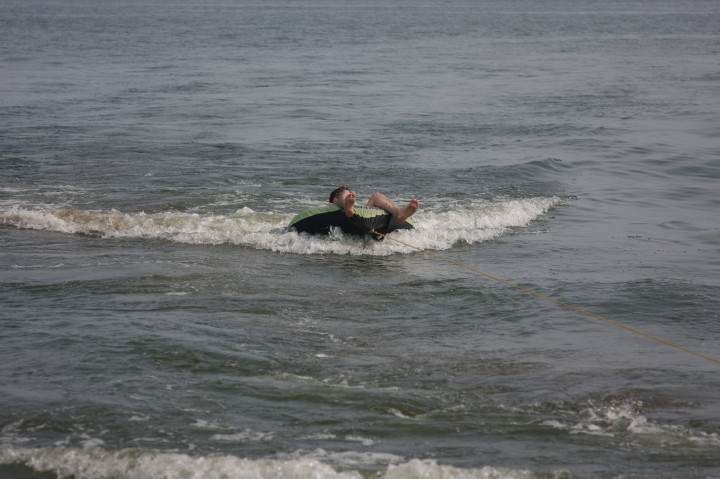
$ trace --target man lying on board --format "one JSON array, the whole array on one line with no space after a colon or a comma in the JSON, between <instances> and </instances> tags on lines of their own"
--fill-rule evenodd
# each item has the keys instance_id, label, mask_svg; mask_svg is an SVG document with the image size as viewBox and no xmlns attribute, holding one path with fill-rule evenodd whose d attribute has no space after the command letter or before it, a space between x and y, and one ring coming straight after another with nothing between
<instances>
[{"instance_id":1,"label":"man lying on board","mask_svg":"<svg viewBox=\"0 0 720 479\"><path fill-rule=\"evenodd\" d=\"M377 240L382 240L384 235L400 229L413 229L414 225L410 217L419 210L419 202L413 198L406 206L400 207L387 197L380 193L373 194L368 201L366 206L356 206L356 194L344 186L334 190L330 195L329 202L326 206L311 208L300 213L291 220L287 227L301 233L328 235L334 229L339 229L344 233L349 235L365 237L369 236Z\"/></svg>"}]
</instances>

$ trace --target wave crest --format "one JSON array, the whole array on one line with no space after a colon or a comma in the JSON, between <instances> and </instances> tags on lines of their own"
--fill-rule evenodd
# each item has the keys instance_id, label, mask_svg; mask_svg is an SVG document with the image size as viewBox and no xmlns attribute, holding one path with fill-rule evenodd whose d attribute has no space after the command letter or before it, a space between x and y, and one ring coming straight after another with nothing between
<instances>
[{"instance_id":1,"label":"wave crest","mask_svg":"<svg viewBox=\"0 0 720 479\"><path fill-rule=\"evenodd\" d=\"M140 238L162 240L188 244L212 245L229 244L288 253L307 254L340 254L383 255L408 251L407 247L387 241L383 244L346 237L340 234L323 237L313 237L298 234L285 228L294 213L285 214L269 212L258 212L246 207L225 215L178 212L138 213L124 213L116 210L104 211L64 209L30 209L16 206L0 213L0 223L21 228L85 235L103 238ZM564 203L557 197L536 197L534 198L485 201L442 209L438 208L419 212L416 216L416 230L393 232L397 238L424 249L447 250L459 242L473 243L491 240L505 234L510 228L527 226L553 208Z\"/></svg>"}]
</instances>

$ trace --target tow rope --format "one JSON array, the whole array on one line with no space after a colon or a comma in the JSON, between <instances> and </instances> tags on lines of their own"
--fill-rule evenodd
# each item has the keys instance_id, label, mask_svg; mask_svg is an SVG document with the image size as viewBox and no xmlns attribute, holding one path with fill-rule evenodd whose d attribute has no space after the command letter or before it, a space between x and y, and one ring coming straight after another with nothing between
<instances>
[{"instance_id":1,"label":"tow rope","mask_svg":"<svg viewBox=\"0 0 720 479\"><path fill-rule=\"evenodd\" d=\"M715 363L720 365L720 360L676 344L648 333L644 332L597 314L550 297L538 292L503 279L489 274L431 251L426 250L373 230L372 233L393 241L433 257L460 267L477 274L501 283L524 292L554 303L582 314L602 321L647 338Z\"/></svg>"}]
</instances>

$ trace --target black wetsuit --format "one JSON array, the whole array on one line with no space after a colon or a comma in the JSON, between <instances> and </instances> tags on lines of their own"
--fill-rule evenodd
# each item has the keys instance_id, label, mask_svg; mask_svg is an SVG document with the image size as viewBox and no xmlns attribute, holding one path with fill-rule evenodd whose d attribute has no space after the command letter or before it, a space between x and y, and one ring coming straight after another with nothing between
<instances>
[{"instance_id":1,"label":"black wetsuit","mask_svg":"<svg viewBox=\"0 0 720 479\"><path fill-rule=\"evenodd\" d=\"M332 228L340 228L344 234L359 236L369 235L376 240L380 240L384 237L372 233L373 230L383 234L387 234L398 229L414 229L413 224L409 221L400 223L397 217L380 208L370 207L354 207L355 214L348 218L345 214L344 210L336 206L328 206L307 210L297 215L290 223L288 227L293 228L299 232L303 232L311 234L329 234Z\"/></svg>"}]
</instances>

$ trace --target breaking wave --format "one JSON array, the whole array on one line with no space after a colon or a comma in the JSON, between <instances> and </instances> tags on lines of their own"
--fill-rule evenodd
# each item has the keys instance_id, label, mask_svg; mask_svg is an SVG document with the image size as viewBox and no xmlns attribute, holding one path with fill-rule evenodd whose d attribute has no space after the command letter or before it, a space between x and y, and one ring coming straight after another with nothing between
<instances>
[{"instance_id":1,"label":"breaking wave","mask_svg":"<svg viewBox=\"0 0 720 479\"><path fill-rule=\"evenodd\" d=\"M356 471L339 471L328 465L313 458L289 459L249 459L228 455L195 457L181 453L156 452L128 449L112 452L100 447L84 449L57 447L42 449L0 449L0 464L14 464L26 466L36 471L52 473L60 477L72 477L76 479L100 479L123 478L136 479L189 478L218 479L222 478L283 479L361 479L365 476ZM388 465L386 469L373 477L380 479L438 478L451 479L529 479L535 478L558 479L573 477L566 472L544 473L487 466L479 469L464 469L438 464L434 461L414 459L404 463Z\"/></svg>"},{"instance_id":2,"label":"breaking wave","mask_svg":"<svg viewBox=\"0 0 720 479\"><path fill-rule=\"evenodd\" d=\"M103 238L139 238L205 245L229 244L288 253L309 254L342 254L381 255L411 251L407 247L387 241L383 244L346 237L340 234L323 237L312 237L285 229L293 214L258 212L246 207L229 214L209 214L178 212L126 213L115 210L103 211L68 209L35 209L15 206L0 213L0 223L20 228L93 236ZM535 198L482 201L451 209L422 211L415 215L417 230L395 232L394 236L421 248L438 250L449 249L455 244L463 242L471 244L491 240L505 234L512 228L525 227L552 209L563 204L564 200L557 197L533 197Z\"/></svg>"}]
</instances>

